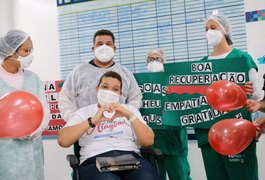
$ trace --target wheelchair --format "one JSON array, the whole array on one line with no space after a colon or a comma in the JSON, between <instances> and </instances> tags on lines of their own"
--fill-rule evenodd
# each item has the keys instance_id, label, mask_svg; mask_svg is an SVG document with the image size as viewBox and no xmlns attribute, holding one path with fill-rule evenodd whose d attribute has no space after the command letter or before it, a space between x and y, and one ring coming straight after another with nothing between
<instances>
[{"instance_id":1,"label":"wheelchair","mask_svg":"<svg viewBox=\"0 0 265 180\"><path fill-rule=\"evenodd\" d=\"M140 150L142 157L146 159L152 163L155 167L160 177L159 170L158 162L163 156L162 152L158 149L157 149L150 147L142 147ZM79 142L75 142L74 145L74 154L70 154L66 156L67 161L69 162L70 166L71 167L73 171L73 175L75 175L76 176L76 180L80 180L79 175L78 169L80 164L79 158L80 156L79 152L81 148L78 143Z\"/></svg>"}]
</instances>

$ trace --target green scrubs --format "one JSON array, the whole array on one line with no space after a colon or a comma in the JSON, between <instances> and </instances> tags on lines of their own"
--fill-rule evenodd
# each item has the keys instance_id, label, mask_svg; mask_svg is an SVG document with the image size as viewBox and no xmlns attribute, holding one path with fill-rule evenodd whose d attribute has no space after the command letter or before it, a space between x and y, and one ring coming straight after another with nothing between
<instances>
[{"instance_id":1,"label":"green scrubs","mask_svg":"<svg viewBox=\"0 0 265 180\"><path fill-rule=\"evenodd\" d=\"M185 127L180 129L181 128L173 128L175 129L169 127L169 129L154 129L155 137L154 149L155 148L157 148L161 150L163 154L163 158L158 161L158 163L161 180L166 180L167 176L165 175L168 174L169 180L189 180L191 179L190 174L190 165L189 165L187 157L188 153L188 147L187 142L188 144L187 135L187 131Z\"/></svg>"},{"instance_id":2,"label":"green scrubs","mask_svg":"<svg viewBox=\"0 0 265 180\"><path fill-rule=\"evenodd\" d=\"M208 135L209 129L195 128L195 132L198 143L198 145L201 149L202 154L205 168L206 172L207 180L258 180L258 169L256 151L256 143L255 139L243 152L233 156L224 156L216 152L209 144L208 139ZM257 67L251 56L247 53L235 48L228 54L227 58L242 57L242 56L246 57L249 68L253 68L257 69ZM248 120L252 120L250 112ZM201 60L207 60L208 58L207 56ZM233 118L235 117L230 117Z\"/></svg>"}]
</instances>

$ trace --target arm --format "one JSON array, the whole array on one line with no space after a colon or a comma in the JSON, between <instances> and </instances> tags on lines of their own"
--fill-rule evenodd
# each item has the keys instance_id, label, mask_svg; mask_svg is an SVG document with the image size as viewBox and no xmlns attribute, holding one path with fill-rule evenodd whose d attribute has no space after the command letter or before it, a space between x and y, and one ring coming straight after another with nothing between
<instances>
[{"instance_id":1,"label":"arm","mask_svg":"<svg viewBox=\"0 0 265 180\"><path fill-rule=\"evenodd\" d=\"M50 120L49 114L49 107L46 98L45 94L44 87L43 83L39 77L36 77L37 79L38 98L42 105L43 109L43 117L41 125L33 132L29 135L25 137L21 138L24 139L33 139L41 136L42 132L45 130L48 125Z\"/></svg>"},{"instance_id":2,"label":"arm","mask_svg":"<svg viewBox=\"0 0 265 180\"><path fill-rule=\"evenodd\" d=\"M259 101L260 106L259 110L265 112L265 93L264 96L263 100Z\"/></svg>"},{"instance_id":3,"label":"arm","mask_svg":"<svg viewBox=\"0 0 265 180\"><path fill-rule=\"evenodd\" d=\"M152 146L154 142L154 134L151 128L145 124L140 121L139 118L135 117L137 118L132 122L131 123L132 126L136 135L138 143L140 146L149 147L147 146ZM130 117L130 118L134 118L134 114L132 113Z\"/></svg>"},{"instance_id":4,"label":"arm","mask_svg":"<svg viewBox=\"0 0 265 180\"><path fill-rule=\"evenodd\" d=\"M246 85L246 90L248 95L251 95L250 99L255 100L255 101L259 100L260 97L258 83L258 76L257 72L255 68L251 68L249 71L249 81L251 81L246 83L247 87ZM252 82L253 90L248 90L250 85L251 85Z\"/></svg>"},{"instance_id":5,"label":"arm","mask_svg":"<svg viewBox=\"0 0 265 180\"><path fill-rule=\"evenodd\" d=\"M253 100L248 100L247 103L247 107L250 112L255 112L259 110L264 112L265 110L265 93L264 96L262 100L258 102L257 102ZM256 139L258 139L261 135L261 134L265 132L265 117L258 117L253 123L254 126L256 126Z\"/></svg>"},{"instance_id":6,"label":"arm","mask_svg":"<svg viewBox=\"0 0 265 180\"><path fill-rule=\"evenodd\" d=\"M154 141L154 134L151 128L145 124L139 119L140 113L136 108L136 112L133 112L125 108L119 104L114 103L110 105L110 111L115 111L115 115L110 119L113 120L117 117L126 117L128 121L130 121L132 127L137 138L138 144L141 146L149 146L153 145Z\"/></svg>"},{"instance_id":7,"label":"arm","mask_svg":"<svg viewBox=\"0 0 265 180\"><path fill-rule=\"evenodd\" d=\"M254 92L253 83L251 81L247 81L249 82L246 82L244 86L245 86L245 91L248 96L252 96L252 95Z\"/></svg>"},{"instance_id":8,"label":"arm","mask_svg":"<svg viewBox=\"0 0 265 180\"><path fill-rule=\"evenodd\" d=\"M258 102L254 100L249 99L248 101L247 99L247 106L246 106L248 110L248 111L252 112L252 113L260 110L261 111L265 112L265 93L263 99Z\"/></svg>"},{"instance_id":9,"label":"arm","mask_svg":"<svg viewBox=\"0 0 265 180\"><path fill-rule=\"evenodd\" d=\"M62 115L63 119L67 122L69 117L70 117L71 114L77 110L75 107L73 101L74 103L74 95L73 91L70 90L65 87L64 87L59 94L58 106Z\"/></svg>"},{"instance_id":10,"label":"arm","mask_svg":"<svg viewBox=\"0 0 265 180\"><path fill-rule=\"evenodd\" d=\"M67 122L66 126L60 130L59 129L58 136L58 144L63 147L68 147L75 143L76 141L80 139L82 135L88 131L91 127L88 122L87 119L83 120L82 119L78 114L78 112L70 117L72 121ZM109 107L107 106L102 106L93 117L91 120L92 124L96 125L97 124L103 121L109 120L111 120L104 117L103 112L109 110ZM76 124L72 125L71 124L69 124L74 122Z\"/></svg>"},{"instance_id":11,"label":"arm","mask_svg":"<svg viewBox=\"0 0 265 180\"><path fill-rule=\"evenodd\" d=\"M261 134L265 132L265 117L261 117L257 118L253 123L255 127L256 125L257 134L256 132L256 136L258 139L261 135Z\"/></svg>"},{"instance_id":12,"label":"arm","mask_svg":"<svg viewBox=\"0 0 265 180\"><path fill-rule=\"evenodd\" d=\"M264 95L264 99L258 102L253 100L247 100L247 107L248 111L252 112L252 113L260 110L261 111L265 112L265 97Z\"/></svg>"},{"instance_id":13,"label":"arm","mask_svg":"<svg viewBox=\"0 0 265 180\"><path fill-rule=\"evenodd\" d=\"M259 102L252 100L248 99L250 100L247 100L247 106L246 107L248 111L252 113L258 111L261 107Z\"/></svg>"},{"instance_id":14,"label":"arm","mask_svg":"<svg viewBox=\"0 0 265 180\"><path fill-rule=\"evenodd\" d=\"M128 73L131 81L128 94L128 98L126 100L126 104L129 104L133 106L138 109L140 109L141 106L142 96L139 86L135 78L132 73Z\"/></svg>"},{"instance_id":15,"label":"arm","mask_svg":"<svg viewBox=\"0 0 265 180\"><path fill-rule=\"evenodd\" d=\"M62 116L67 123L68 119L72 113L76 111L77 109L74 103L75 94L75 90L74 85L72 82L74 82L74 70L67 78L64 83L62 88L59 94L59 98L58 103L59 108L62 115Z\"/></svg>"},{"instance_id":16,"label":"arm","mask_svg":"<svg viewBox=\"0 0 265 180\"><path fill-rule=\"evenodd\" d=\"M75 143L76 141L80 139L83 134L87 132L87 131L90 127L87 121L82 121L81 123L71 126L65 127L60 130L59 129L58 136L58 144L62 147L69 147Z\"/></svg>"}]
</instances>

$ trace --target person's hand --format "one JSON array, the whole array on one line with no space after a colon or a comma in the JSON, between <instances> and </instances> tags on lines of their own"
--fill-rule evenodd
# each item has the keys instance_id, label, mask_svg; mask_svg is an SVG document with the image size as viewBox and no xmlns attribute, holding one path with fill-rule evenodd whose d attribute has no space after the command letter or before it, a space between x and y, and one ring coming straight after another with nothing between
<instances>
[{"instance_id":1,"label":"person's hand","mask_svg":"<svg viewBox=\"0 0 265 180\"><path fill-rule=\"evenodd\" d=\"M252 113L258 111L261 107L260 103L256 101L248 99L246 105L247 110Z\"/></svg>"},{"instance_id":2,"label":"person's hand","mask_svg":"<svg viewBox=\"0 0 265 180\"><path fill-rule=\"evenodd\" d=\"M93 116L91 120L92 124L96 125L97 124L103 121L111 121L111 119L106 117L105 117L103 113L106 111L108 112L112 112L109 105L103 105L105 106L101 106L98 110L97 113Z\"/></svg>"},{"instance_id":3,"label":"person's hand","mask_svg":"<svg viewBox=\"0 0 265 180\"><path fill-rule=\"evenodd\" d=\"M261 134L265 132L265 117L260 117L256 119L253 123L253 124L256 128L256 139L258 139L261 135Z\"/></svg>"},{"instance_id":4,"label":"person's hand","mask_svg":"<svg viewBox=\"0 0 265 180\"><path fill-rule=\"evenodd\" d=\"M247 95L252 96L253 92L254 94L254 90L253 83L249 81L247 82L246 82L244 86L245 86L245 91Z\"/></svg>"},{"instance_id":5,"label":"person's hand","mask_svg":"<svg viewBox=\"0 0 265 180\"><path fill-rule=\"evenodd\" d=\"M120 104L116 103L111 103L109 106L111 112L115 112L114 116L111 117L111 120L113 120L118 117L126 117L128 119L133 116L133 113L125 108Z\"/></svg>"},{"instance_id":6,"label":"person's hand","mask_svg":"<svg viewBox=\"0 0 265 180\"><path fill-rule=\"evenodd\" d=\"M35 131L30 134L30 135L18 138L18 139L22 140L35 139L41 136L42 132L42 126L40 125Z\"/></svg>"}]
</instances>

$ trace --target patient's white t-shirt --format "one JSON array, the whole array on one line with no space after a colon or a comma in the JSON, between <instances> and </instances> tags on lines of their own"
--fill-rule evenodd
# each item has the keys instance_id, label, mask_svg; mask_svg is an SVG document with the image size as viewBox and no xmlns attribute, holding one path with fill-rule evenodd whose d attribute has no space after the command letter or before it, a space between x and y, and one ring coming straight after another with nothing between
<instances>
[{"instance_id":1,"label":"patient's white t-shirt","mask_svg":"<svg viewBox=\"0 0 265 180\"><path fill-rule=\"evenodd\" d=\"M94 128L90 128L85 134L83 134L79 141L79 145L81 146L80 155L81 155L80 160L80 164L87 159L96 155L101 154L113 150L133 151L139 153L140 146L137 144L137 140L133 128L127 118L123 117L117 117L114 121L110 122L108 121L104 121L98 124ZM94 116L98 110L97 103L89 106L82 108L73 114L69 119L65 127L74 125L79 123L83 121L87 121L88 118ZM134 113L144 124L146 124L141 115L139 110L130 105L123 104L122 106Z\"/></svg>"}]
</instances>

